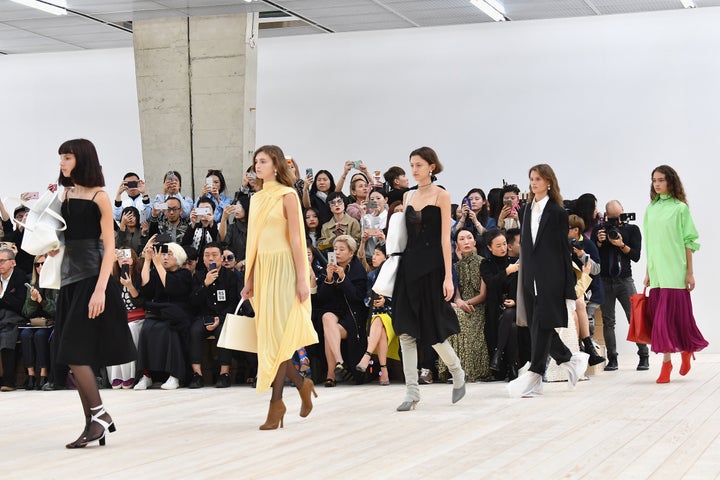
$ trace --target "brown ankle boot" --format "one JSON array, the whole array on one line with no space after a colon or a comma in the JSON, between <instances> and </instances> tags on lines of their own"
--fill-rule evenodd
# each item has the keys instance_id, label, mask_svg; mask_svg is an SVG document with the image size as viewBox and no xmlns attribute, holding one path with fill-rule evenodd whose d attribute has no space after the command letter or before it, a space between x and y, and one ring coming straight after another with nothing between
<instances>
[{"instance_id":1,"label":"brown ankle boot","mask_svg":"<svg viewBox=\"0 0 720 480\"><path fill-rule=\"evenodd\" d=\"M283 427L283 418L286 411L286 407L281 399L275 401L271 401L269 407L267 418L265 423L258 428L261 430L266 430L277 429L278 426Z\"/></svg>"},{"instance_id":2,"label":"brown ankle boot","mask_svg":"<svg viewBox=\"0 0 720 480\"><path fill-rule=\"evenodd\" d=\"M303 381L303 385L298 390L302 403L300 413L300 417L306 417L309 415L313 408L311 393L317 398L317 393L315 392L314 385L313 381L309 378L305 378Z\"/></svg>"}]
</instances>

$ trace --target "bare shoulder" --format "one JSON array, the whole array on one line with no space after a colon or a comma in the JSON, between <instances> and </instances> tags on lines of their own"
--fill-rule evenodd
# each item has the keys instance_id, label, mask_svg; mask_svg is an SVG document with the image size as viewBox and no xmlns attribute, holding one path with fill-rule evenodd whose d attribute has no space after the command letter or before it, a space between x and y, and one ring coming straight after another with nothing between
<instances>
[{"instance_id":1,"label":"bare shoulder","mask_svg":"<svg viewBox=\"0 0 720 480\"><path fill-rule=\"evenodd\" d=\"M446 203L450 204L450 193L444 189L439 187L435 187L436 189L437 198L438 204L442 203Z\"/></svg>"}]
</instances>

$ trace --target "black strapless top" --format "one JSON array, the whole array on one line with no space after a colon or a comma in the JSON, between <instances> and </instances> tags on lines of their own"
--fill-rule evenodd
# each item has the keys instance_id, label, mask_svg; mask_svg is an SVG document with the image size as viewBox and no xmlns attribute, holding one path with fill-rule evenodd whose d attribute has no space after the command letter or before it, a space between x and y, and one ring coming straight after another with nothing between
<instances>
[{"instance_id":1,"label":"black strapless top","mask_svg":"<svg viewBox=\"0 0 720 480\"><path fill-rule=\"evenodd\" d=\"M65 252L63 257L61 273L61 287L98 275L104 252L104 247L100 239L101 228L100 223L101 214L98 206L93 200L69 198L62 203L61 212L68 226L64 233L65 241Z\"/></svg>"}]
</instances>

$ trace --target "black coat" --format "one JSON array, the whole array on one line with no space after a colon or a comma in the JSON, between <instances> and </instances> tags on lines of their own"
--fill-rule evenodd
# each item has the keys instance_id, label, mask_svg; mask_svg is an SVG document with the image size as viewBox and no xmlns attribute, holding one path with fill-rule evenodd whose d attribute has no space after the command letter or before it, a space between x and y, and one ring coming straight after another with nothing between
<instances>
[{"instance_id":1,"label":"black coat","mask_svg":"<svg viewBox=\"0 0 720 480\"><path fill-rule=\"evenodd\" d=\"M532 218L532 202L528 202L522 223L520 268L522 269L523 295L529 324L533 322L540 322L540 328L545 329L567 327L568 316L565 299L576 300L575 287L576 279L571 263L571 249L568 239L568 215L564 208L549 199L542 213L535 243L533 243L531 230ZM534 284L538 288L535 296Z\"/></svg>"}]
</instances>

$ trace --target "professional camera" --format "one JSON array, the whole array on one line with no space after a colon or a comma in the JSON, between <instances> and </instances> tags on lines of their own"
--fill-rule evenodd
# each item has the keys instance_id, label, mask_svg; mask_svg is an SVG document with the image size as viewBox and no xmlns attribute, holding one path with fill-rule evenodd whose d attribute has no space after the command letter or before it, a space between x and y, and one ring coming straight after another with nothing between
<instances>
[{"instance_id":1,"label":"professional camera","mask_svg":"<svg viewBox=\"0 0 720 480\"><path fill-rule=\"evenodd\" d=\"M602 228L605 229L608 238L612 240L616 240L620 238L620 232L619 230L621 223L626 223L630 221L634 221L636 219L636 215L633 211L629 213L621 213L619 217L609 218L602 224Z\"/></svg>"}]
</instances>

